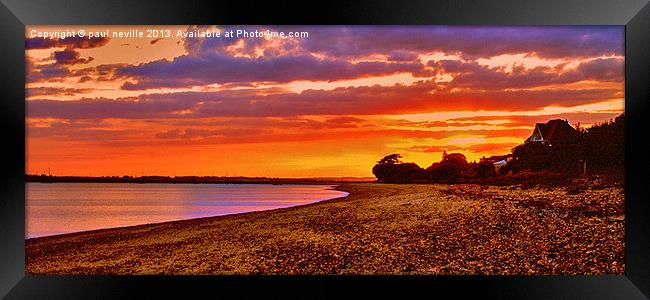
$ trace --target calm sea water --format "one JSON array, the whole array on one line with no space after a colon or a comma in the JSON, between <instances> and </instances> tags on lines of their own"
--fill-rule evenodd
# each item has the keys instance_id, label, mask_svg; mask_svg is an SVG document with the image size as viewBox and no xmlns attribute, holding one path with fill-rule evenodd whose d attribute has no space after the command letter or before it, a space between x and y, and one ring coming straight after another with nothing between
<instances>
[{"instance_id":1,"label":"calm sea water","mask_svg":"<svg viewBox=\"0 0 650 300\"><path fill-rule=\"evenodd\" d=\"M346 196L345 192L332 190L330 185L279 185L257 184L156 184L60 183L49 184L37 183L26 183L26 237L29 238L91 230L195 218L265 210L295 206Z\"/></svg>"}]
</instances>

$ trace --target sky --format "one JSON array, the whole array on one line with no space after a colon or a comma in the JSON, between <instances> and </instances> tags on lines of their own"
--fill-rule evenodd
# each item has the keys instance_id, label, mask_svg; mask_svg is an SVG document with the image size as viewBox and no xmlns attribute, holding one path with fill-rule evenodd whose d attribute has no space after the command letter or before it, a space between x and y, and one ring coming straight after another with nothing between
<instances>
[{"instance_id":1,"label":"sky","mask_svg":"<svg viewBox=\"0 0 650 300\"><path fill-rule=\"evenodd\" d=\"M442 151L463 153L471 162L485 156L506 154L530 135L536 123L560 118L583 127L610 120L624 111L624 26L552 26L530 27L428 26L26 26L26 39L27 173L82 176L149 175L180 176L191 175L293 177L372 177L371 167L386 154L397 153L425 168L441 159ZM285 36L225 37L231 31L284 32ZM56 33L85 31L85 37L43 38L36 33ZM145 32L144 37L120 37L111 35L135 31ZM191 33L220 32L220 37L194 37ZM147 30L161 33L165 37L147 37ZM287 36L296 32L307 32L299 37ZM109 36L88 37L107 31Z\"/></svg>"}]
</instances>

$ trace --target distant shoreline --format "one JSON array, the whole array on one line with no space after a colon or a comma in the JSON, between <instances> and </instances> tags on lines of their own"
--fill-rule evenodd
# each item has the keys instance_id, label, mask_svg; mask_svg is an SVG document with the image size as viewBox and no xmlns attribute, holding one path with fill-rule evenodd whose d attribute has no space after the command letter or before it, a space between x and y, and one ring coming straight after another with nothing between
<instances>
[{"instance_id":1,"label":"distant shoreline","mask_svg":"<svg viewBox=\"0 0 650 300\"><path fill-rule=\"evenodd\" d=\"M25 182L40 183L128 183L141 184L158 183L181 184L327 184L358 183L373 182L376 178L368 177L325 177L303 178L283 178L261 177L243 177L207 176L142 176L138 177L130 176L103 176L99 177L85 176L62 176L40 175L33 175L27 174L25 177Z\"/></svg>"}]
</instances>

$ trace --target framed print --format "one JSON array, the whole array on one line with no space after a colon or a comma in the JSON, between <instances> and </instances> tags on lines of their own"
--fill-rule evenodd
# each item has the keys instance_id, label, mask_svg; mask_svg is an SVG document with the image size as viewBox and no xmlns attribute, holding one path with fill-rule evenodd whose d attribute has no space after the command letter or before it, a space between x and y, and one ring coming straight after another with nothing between
<instances>
[{"instance_id":1,"label":"framed print","mask_svg":"<svg viewBox=\"0 0 650 300\"><path fill-rule=\"evenodd\" d=\"M464 2L381 2L322 3L317 11L300 4L278 2L250 5L234 2L21 1L3 0L1 10L3 26L3 123L8 140L2 203L2 294L8 298L128 298L206 294L242 297L334 297L339 289L354 289L367 295L412 297L426 293L495 298L646 299L648 294L648 193L644 182L648 158L643 147L648 96L650 5L645 1Z\"/></svg>"}]
</instances>

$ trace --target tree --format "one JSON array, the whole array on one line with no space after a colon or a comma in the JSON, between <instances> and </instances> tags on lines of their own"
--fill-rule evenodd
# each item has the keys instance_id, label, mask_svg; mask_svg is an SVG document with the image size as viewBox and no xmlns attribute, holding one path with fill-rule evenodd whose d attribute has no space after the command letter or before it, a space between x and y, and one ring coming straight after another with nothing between
<instances>
[{"instance_id":1,"label":"tree","mask_svg":"<svg viewBox=\"0 0 650 300\"><path fill-rule=\"evenodd\" d=\"M405 183L423 180L426 178L426 171L416 164L414 163L405 163L401 161L402 156L399 154L390 154L381 159L373 168L372 171L378 181L386 183Z\"/></svg>"},{"instance_id":2,"label":"tree","mask_svg":"<svg viewBox=\"0 0 650 300\"><path fill-rule=\"evenodd\" d=\"M621 114L613 120L592 126L585 131L583 135L584 156L587 163L587 168L590 173L610 173L614 172L622 174L625 166L624 158L625 154L625 143L624 138L625 134L624 123L625 115Z\"/></svg>"},{"instance_id":3,"label":"tree","mask_svg":"<svg viewBox=\"0 0 650 300\"><path fill-rule=\"evenodd\" d=\"M466 157L463 154L459 153L450 153L452 154L448 154L444 155L441 161L441 165L445 165L462 168L466 168L468 164Z\"/></svg>"},{"instance_id":4,"label":"tree","mask_svg":"<svg viewBox=\"0 0 650 300\"><path fill-rule=\"evenodd\" d=\"M391 154L382 158L377 164L396 164L401 163L402 154Z\"/></svg>"},{"instance_id":5,"label":"tree","mask_svg":"<svg viewBox=\"0 0 650 300\"><path fill-rule=\"evenodd\" d=\"M496 170L495 165L489 162L482 162L477 164L476 169L476 177L483 178L494 176L496 175Z\"/></svg>"},{"instance_id":6,"label":"tree","mask_svg":"<svg viewBox=\"0 0 650 300\"><path fill-rule=\"evenodd\" d=\"M541 143L533 142L519 145L512 149L513 159L511 163L506 166L508 170L512 170L515 174L523 170L540 171L548 167L551 163L550 147Z\"/></svg>"},{"instance_id":7,"label":"tree","mask_svg":"<svg viewBox=\"0 0 650 300\"><path fill-rule=\"evenodd\" d=\"M439 163L434 163L426 169L428 172L430 177L433 181L448 182L456 182L467 170L469 166L466 158L463 154L459 153L454 153L448 154L444 151L442 159Z\"/></svg>"},{"instance_id":8,"label":"tree","mask_svg":"<svg viewBox=\"0 0 650 300\"><path fill-rule=\"evenodd\" d=\"M523 170L527 170L535 172L544 171L549 171L572 175L577 175L580 171L580 162L583 157L582 137L579 135L573 139L561 143L557 142L553 144L534 142L527 143L516 146L512 151L513 157L513 161L504 167L500 171L504 172L513 171L513 173L517 173Z\"/></svg>"}]
</instances>

